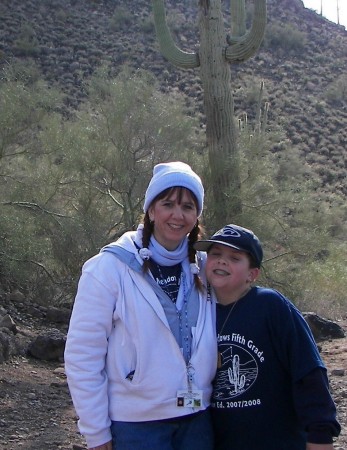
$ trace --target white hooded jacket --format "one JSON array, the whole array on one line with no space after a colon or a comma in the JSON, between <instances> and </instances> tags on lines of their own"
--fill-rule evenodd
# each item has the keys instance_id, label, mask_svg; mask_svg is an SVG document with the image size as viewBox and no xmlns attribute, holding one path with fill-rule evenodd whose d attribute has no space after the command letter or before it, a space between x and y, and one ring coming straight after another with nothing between
<instances>
[{"instance_id":1,"label":"white hooded jacket","mask_svg":"<svg viewBox=\"0 0 347 450\"><path fill-rule=\"evenodd\" d=\"M202 293L197 294L199 299L199 309L196 327L192 329L192 343L190 363L194 371L193 388L203 392L202 408L177 407L176 403L177 391L188 389L187 366L181 351L172 333L162 306L150 283L141 271L142 261L134 244L135 232L128 232L113 245L129 252L129 259L126 263L110 252L102 252L90 259L84 264L70 323L65 350L65 368L72 399L79 418L79 430L85 436L89 448L111 441L110 421L128 421L137 422L178 417L202 410L209 406L212 387L211 383L215 375L217 359L217 348L215 326L215 305ZM200 259L204 263L204 253Z\"/></svg>"}]
</instances>

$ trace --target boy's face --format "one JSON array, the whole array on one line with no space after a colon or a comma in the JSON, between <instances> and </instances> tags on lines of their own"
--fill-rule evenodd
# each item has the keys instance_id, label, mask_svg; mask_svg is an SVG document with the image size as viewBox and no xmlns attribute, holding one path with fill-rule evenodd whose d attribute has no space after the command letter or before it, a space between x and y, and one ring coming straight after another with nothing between
<instances>
[{"instance_id":1,"label":"boy's face","mask_svg":"<svg viewBox=\"0 0 347 450\"><path fill-rule=\"evenodd\" d=\"M208 253L206 265L206 273L207 279L216 292L217 297L220 302L231 302L239 298L256 278L259 272L259 268L250 268L250 261L246 252L240 251L224 245L218 244L213 244Z\"/></svg>"}]
</instances>

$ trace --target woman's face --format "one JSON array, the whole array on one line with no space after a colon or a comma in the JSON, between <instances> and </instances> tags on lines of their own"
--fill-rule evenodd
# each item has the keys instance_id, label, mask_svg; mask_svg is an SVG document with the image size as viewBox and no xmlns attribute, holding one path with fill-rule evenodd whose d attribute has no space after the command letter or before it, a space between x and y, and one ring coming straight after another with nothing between
<instances>
[{"instance_id":1,"label":"woman's face","mask_svg":"<svg viewBox=\"0 0 347 450\"><path fill-rule=\"evenodd\" d=\"M154 229L153 233L156 240L164 247L168 250L173 250L177 248L186 235L190 233L198 220L196 203L193 196L189 190L178 188L169 192L167 196L161 199L156 200L150 207L148 211L150 220L154 222Z\"/></svg>"}]
</instances>

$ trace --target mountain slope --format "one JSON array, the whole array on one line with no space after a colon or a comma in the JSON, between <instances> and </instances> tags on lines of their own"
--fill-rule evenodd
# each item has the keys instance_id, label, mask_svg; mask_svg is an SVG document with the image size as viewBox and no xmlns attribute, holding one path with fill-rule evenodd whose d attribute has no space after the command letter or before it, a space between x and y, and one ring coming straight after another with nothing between
<instances>
[{"instance_id":1,"label":"mountain slope","mask_svg":"<svg viewBox=\"0 0 347 450\"><path fill-rule=\"evenodd\" d=\"M347 120L347 32L343 26L338 26L304 7L301 0L268 0L268 24L266 38L257 55L247 62L231 67L235 102L235 114L240 115L246 112L251 118L255 109L254 98L261 81L265 82L264 101L269 102L268 129L279 126L284 130L287 139L271 150L275 152L297 152L302 160L307 162L320 182L320 193L329 197L335 193L343 203L347 192L346 177ZM163 90L179 89L187 94L187 103L199 113L203 122L203 97L198 70L178 70L163 59L159 52L152 21L150 1L136 0L129 2L110 0L101 1L81 0L4 0L0 6L0 65L15 59L33 60L41 68L45 78L48 82L59 86L66 94L66 108L75 109L86 97L83 83L101 63L110 63L117 73L121 64L127 64L134 68L142 68L152 71L158 79ZM167 13L169 25L177 44L187 51L192 51L198 47L198 36L196 24L196 1L190 0L176 2L167 0Z\"/></svg>"}]
</instances>

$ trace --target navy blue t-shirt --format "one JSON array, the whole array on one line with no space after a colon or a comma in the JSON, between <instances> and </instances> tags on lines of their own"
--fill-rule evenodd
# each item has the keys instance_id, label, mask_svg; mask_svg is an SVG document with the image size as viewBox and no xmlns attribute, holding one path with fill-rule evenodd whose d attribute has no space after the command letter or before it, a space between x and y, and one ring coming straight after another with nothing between
<instances>
[{"instance_id":1,"label":"navy blue t-shirt","mask_svg":"<svg viewBox=\"0 0 347 450\"><path fill-rule=\"evenodd\" d=\"M150 259L150 269L154 278L158 284L169 297L173 303L176 303L180 286L180 280L182 269L181 263L171 266L161 266Z\"/></svg>"},{"instance_id":2,"label":"navy blue t-shirt","mask_svg":"<svg viewBox=\"0 0 347 450\"><path fill-rule=\"evenodd\" d=\"M309 327L296 307L283 296L275 290L256 287L234 305L217 305L217 327L219 359L212 400L212 413L216 436L216 450L306 450L306 433L300 426L294 407L292 391L293 384L318 367L324 366ZM231 308L233 308L227 321L225 321Z\"/></svg>"}]
</instances>

